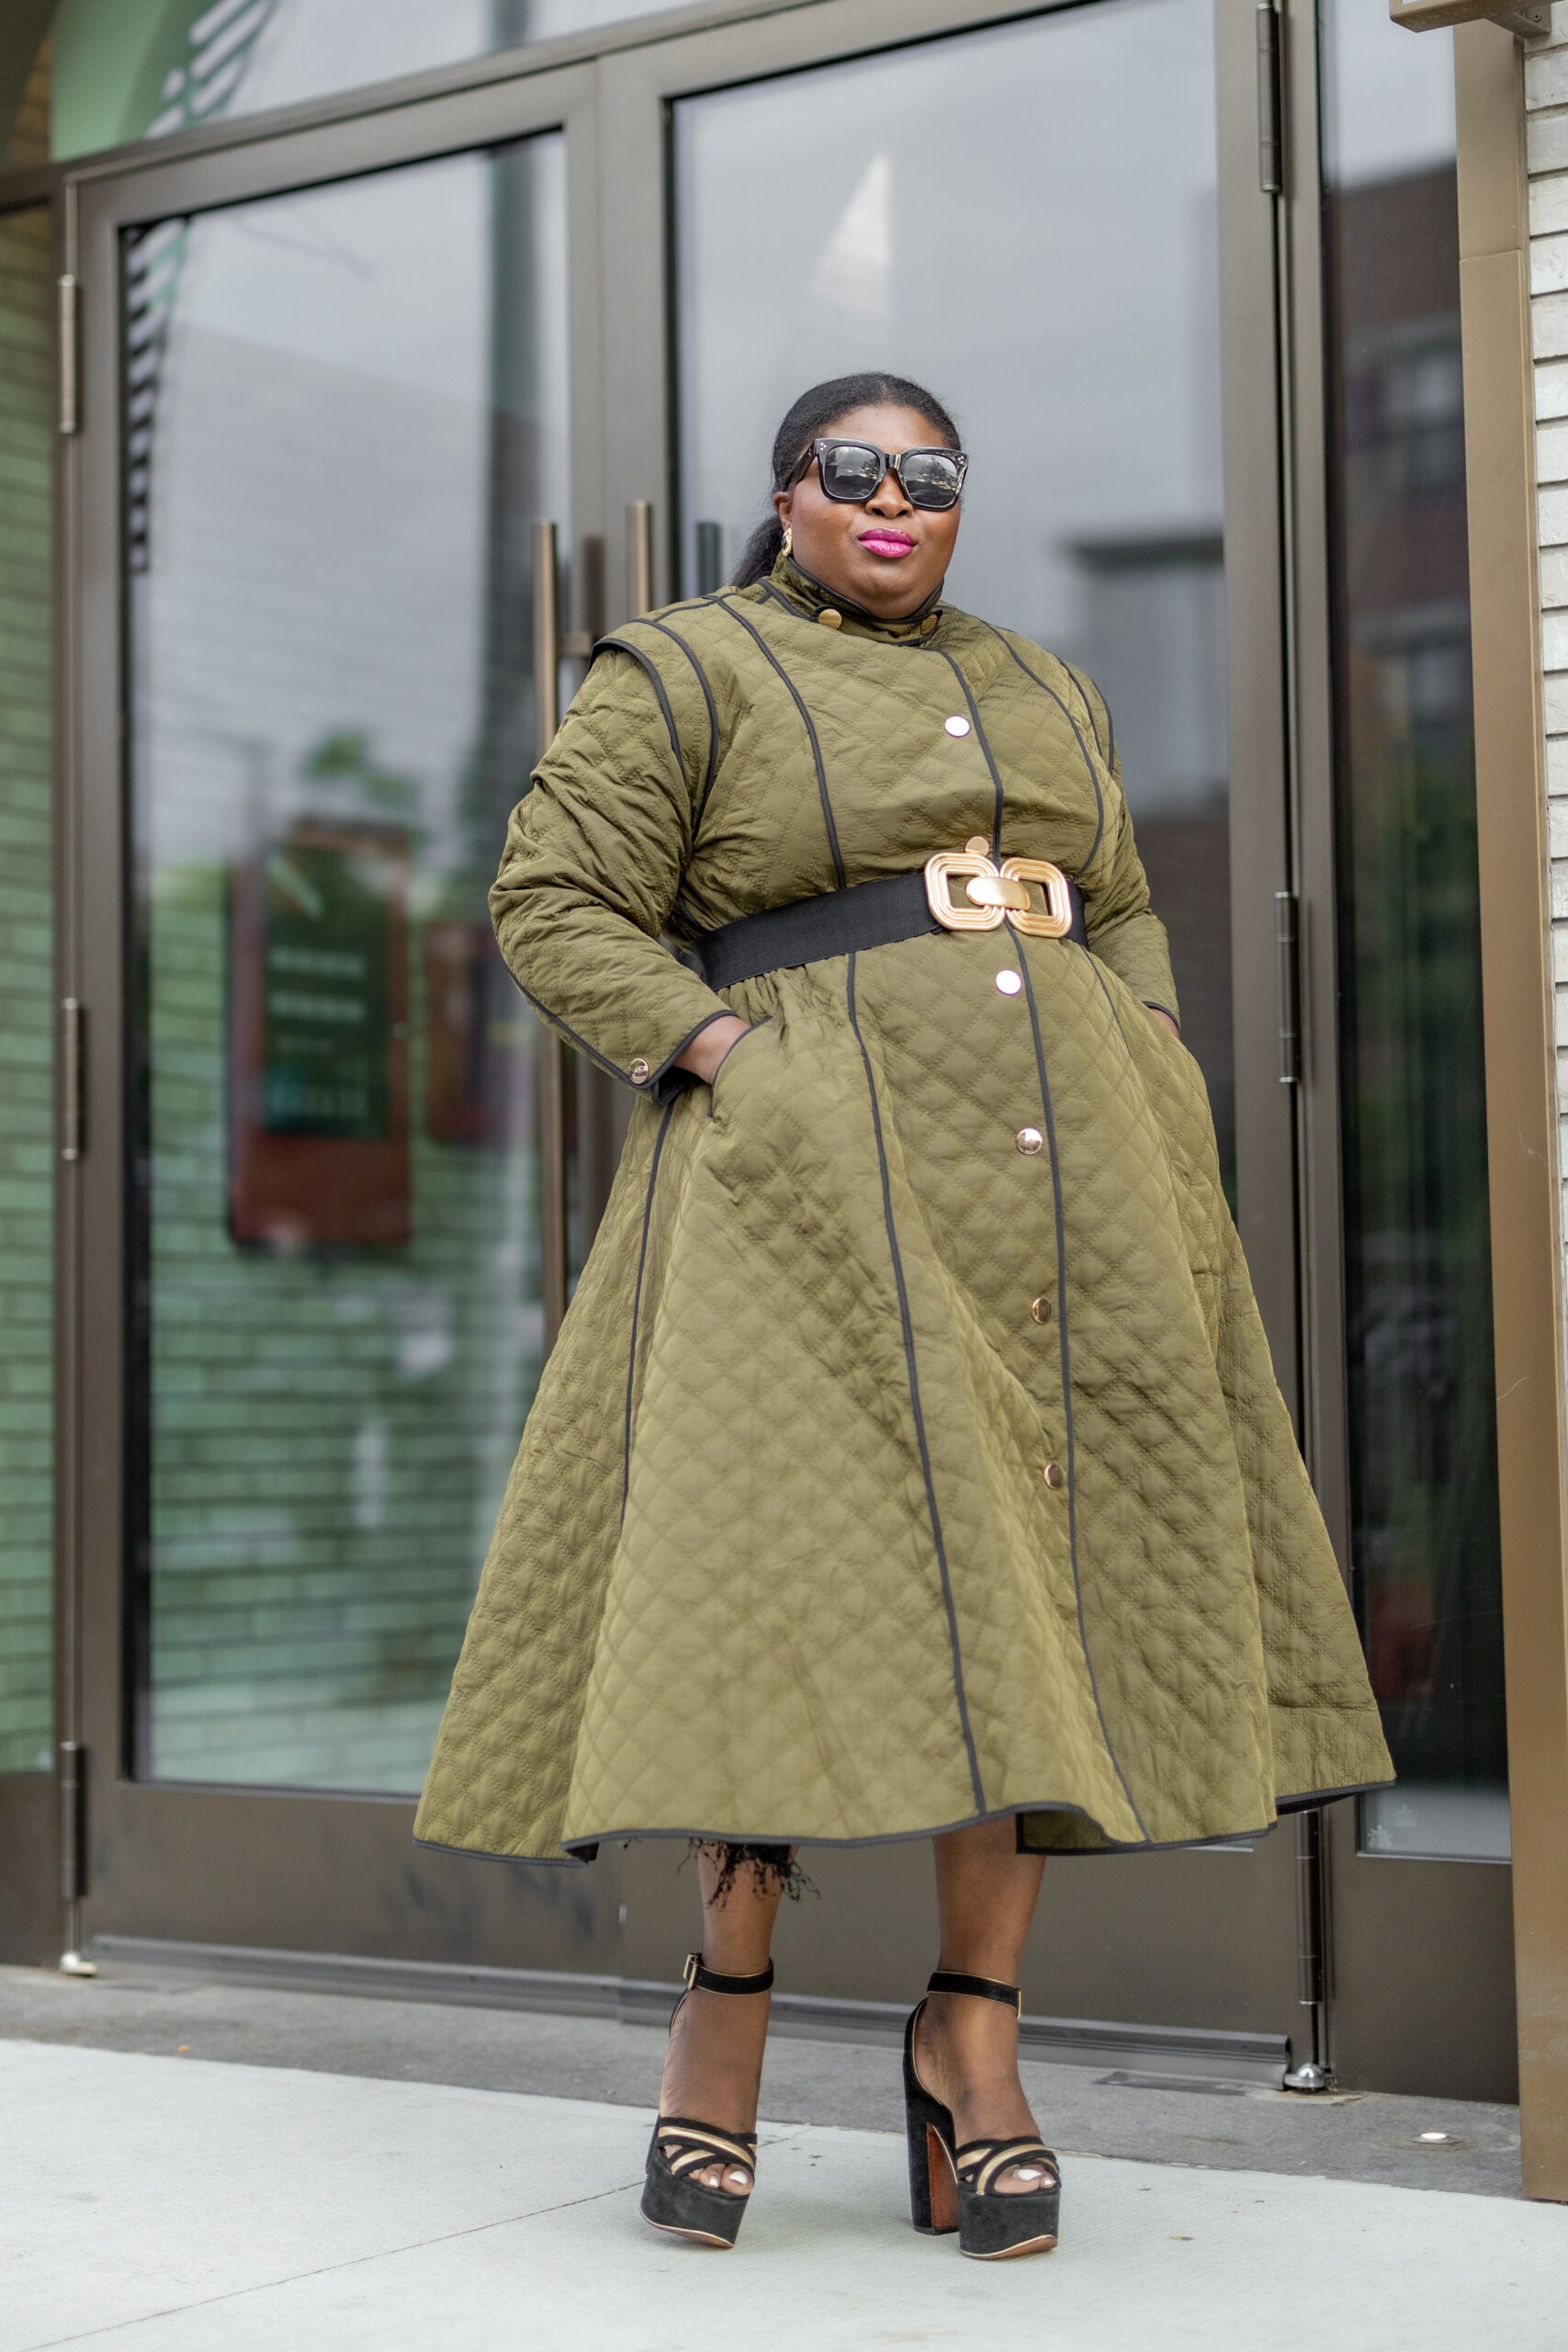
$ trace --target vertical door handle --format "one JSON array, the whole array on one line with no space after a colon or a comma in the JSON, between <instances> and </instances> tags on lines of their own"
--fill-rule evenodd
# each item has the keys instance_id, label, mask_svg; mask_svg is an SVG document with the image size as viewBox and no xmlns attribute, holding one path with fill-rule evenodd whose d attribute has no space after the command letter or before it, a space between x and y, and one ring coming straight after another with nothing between
<instances>
[{"instance_id":1,"label":"vertical door handle","mask_svg":"<svg viewBox=\"0 0 1568 2352\"><path fill-rule=\"evenodd\" d=\"M627 557L627 580L630 616L636 617L651 610L655 604L654 572L655 569L654 511L652 502L638 499L628 503L626 510Z\"/></svg>"},{"instance_id":2,"label":"vertical door handle","mask_svg":"<svg viewBox=\"0 0 1568 2352\"><path fill-rule=\"evenodd\" d=\"M1300 1003L1299 903L1295 892L1278 891L1274 896L1279 1078L1280 1084L1292 1085L1300 1081L1302 1069Z\"/></svg>"},{"instance_id":3,"label":"vertical door handle","mask_svg":"<svg viewBox=\"0 0 1568 2352\"><path fill-rule=\"evenodd\" d=\"M85 1143L85 1008L75 997L62 999L60 1159L73 1164L82 1158Z\"/></svg>"},{"instance_id":4,"label":"vertical door handle","mask_svg":"<svg viewBox=\"0 0 1568 2352\"><path fill-rule=\"evenodd\" d=\"M546 1350L552 1348L566 1312L568 1283L566 1167L566 1072L564 1046L554 1030L541 1025L537 1063L541 1268ZM534 675L538 758L547 753L559 726L559 666L561 649L558 527L553 521L537 521L534 527Z\"/></svg>"},{"instance_id":5,"label":"vertical door handle","mask_svg":"<svg viewBox=\"0 0 1568 2352\"><path fill-rule=\"evenodd\" d=\"M1282 85L1280 16L1270 0L1264 0L1256 9L1257 75L1258 133L1258 176L1261 192L1282 195L1284 183Z\"/></svg>"},{"instance_id":6,"label":"vertical door handle","mask_svg":"<svg viewBox=\"0 0 1568 2352\"><path fill-rule=\"evenodd\" d=\"M538 521L534 527L534 664L538 756L542 757L551 745L559 725L559 688L560 633L558 526L552 521Z\"/></svg>"}]
</instances>

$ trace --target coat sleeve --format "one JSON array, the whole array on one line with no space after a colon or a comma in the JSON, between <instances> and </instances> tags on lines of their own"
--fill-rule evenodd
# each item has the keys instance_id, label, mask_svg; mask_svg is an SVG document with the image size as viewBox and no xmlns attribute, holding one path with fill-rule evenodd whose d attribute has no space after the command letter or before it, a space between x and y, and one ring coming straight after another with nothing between
<instances>
[{"instance_id":1,"label":"coat sleeve","mask_svg":"<svg viewBox=\"0 0 1568 2352\"><path fill-rule=\"evenodd\" d=\"M1102 759L1108 781L1104 793L1104 831L1100 849L1084 877L1086 929L1090 951L1118 975L1144 1003L1167 1014L1179 1025L1179 1012L1165 926L1153 912L1145 872L1138 855L1122 782L1122 767L1108 707L1093 684L1072 672L1088 707L1097 752Z\"/></svg>"},{"instance_id":2,"label":"coat sleeve","mask_svg":"<svg viewBox=\"0 0 1568 2352\"><path fill-rule=\"evenodd\" d=\"M708 753L705 714L676 716L678 688L640 655L613 648L600 654L513 817L490 907L502 952L525 998L564 1037L613 1074L663 1102L694 1080L671 1065L699 1030L732 1009L660 942L692 846L701 764Z\"/></svg>"}]
</instances>

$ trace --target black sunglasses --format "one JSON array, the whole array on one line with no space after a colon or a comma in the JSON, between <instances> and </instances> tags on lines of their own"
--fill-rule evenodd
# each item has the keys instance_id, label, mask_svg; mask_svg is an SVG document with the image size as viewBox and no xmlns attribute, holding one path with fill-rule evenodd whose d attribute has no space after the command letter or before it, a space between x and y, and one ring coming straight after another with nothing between
<instances>
[{"instance_id":1,"label":"black sunglasses","mask_svg":"<svg viewBox=\"0 0 1568 2352\"><path fill-rule=\"evenodd\" d=\"M873 496L891 470L913 507L928 511L949 511L960 501L969 459L964 453L943 447L920 447L892 454L870 444L846 439L815 439L804 456L795 479L797 482L815 459L823 495L836 502L863 503Z\"/></svg>"}]
</instances>

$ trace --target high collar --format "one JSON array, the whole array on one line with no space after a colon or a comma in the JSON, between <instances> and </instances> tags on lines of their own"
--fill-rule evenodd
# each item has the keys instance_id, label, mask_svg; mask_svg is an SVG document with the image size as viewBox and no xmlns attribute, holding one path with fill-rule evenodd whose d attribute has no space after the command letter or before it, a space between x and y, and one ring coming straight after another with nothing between
<instances>
[{"instance_id":1,"label":"high collar","mask_svg":"<svg viewBox=\"0 0 1568 2352\"><path fill-rule=\"evenodd\" d=\"M802 568L790 554L781 553L775 561L768 583L782 600L804 617L819 622L821 614L833 610L840 616L840 632L890 642L928 641L937 633L928 623L934 616L940 618L942 584L916 610L896 620L883 619L828 588Z\"/></svg>"}]
</instances>

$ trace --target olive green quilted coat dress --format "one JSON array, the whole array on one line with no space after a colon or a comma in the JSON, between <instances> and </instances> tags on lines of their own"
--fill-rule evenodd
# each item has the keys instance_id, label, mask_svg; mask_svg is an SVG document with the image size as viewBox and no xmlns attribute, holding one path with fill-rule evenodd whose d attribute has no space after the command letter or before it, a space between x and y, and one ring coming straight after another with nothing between
<instances>
[{"instance_id":1,"label":"olive green quilted coat dress","mask_svg":"<svg viewBox=\"0 0 1568 2352\"><path fill-rule=\"evenodd\" d=\"M415 1826L421 1840L490 1854L562 1860L616 1837L702 1834L750 1840L888 1840L1010 1812L1025 1845L1062 1850L1144 1848L1261 1831L1284 1806L1392 1776L1343 1587L1279 1393L1220 1175L1202 1078L1182 1045L1144 1008L1176 1008L1163 927L1150 910L1102 701L1075 672L1031 643L942 604L896 626L840 611L784 558L769 582L680 605L623 628L600 654L513 820L491 903L501 944L525 994L582 1052L639 1092L610 1206L530 1414L479 1589ZM1081 885L1089 941L942 931L714 990L668 947L753 911L903 872L981 834L1006 854L1051 859ZM694 1032L729 1009L753 1023L708 1090L671 1067Z\"/></svg>"}]
</instances>

